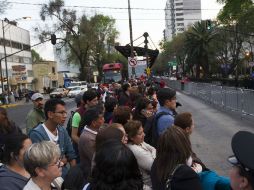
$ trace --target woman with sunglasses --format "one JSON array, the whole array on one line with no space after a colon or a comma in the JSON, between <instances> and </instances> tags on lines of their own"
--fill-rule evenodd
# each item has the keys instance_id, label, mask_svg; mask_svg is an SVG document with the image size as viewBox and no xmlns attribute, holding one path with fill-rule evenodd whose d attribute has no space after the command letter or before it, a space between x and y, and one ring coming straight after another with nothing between
<instances>
[{"instance_id":1,"label":"woman with sunglasses","mask_svg":"<svg viewBox=\"0 0 254 190\"><path fill-rule=\"evenodd\" d=\"M41 141L43 142L33 144L26 152L24 156L24 165L27 171L30 173L31 177L27 184L24 188L24 190L42 190L61 189L59 188L53 188L51 184L52 182L55 186L56 184L53 183L55 179L61 176L63 163L61 161L61 155L59 147L54 143L50 141Z\"/></svg>"},{"instance_id":2,"label":"woman with sunglasses","mask_svg":"<svg viewBox=\"0 0 254 190\"><path fill-rule=\"evenodd\" d=\"M234 155L229 157L228 160L233 166L230 172L230 181L232 190L254 190L254 148L253 150L254 144L254 134L246 131L238 131L233 137L231 143L232 148Z\"/></svg>"}]
</instances>

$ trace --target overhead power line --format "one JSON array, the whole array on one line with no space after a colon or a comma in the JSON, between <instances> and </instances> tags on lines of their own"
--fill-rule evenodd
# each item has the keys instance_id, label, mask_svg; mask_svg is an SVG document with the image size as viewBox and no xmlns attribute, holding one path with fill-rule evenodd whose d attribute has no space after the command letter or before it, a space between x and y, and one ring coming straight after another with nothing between
<instances>
[{"instance_id":1,"label":"overhead power line","mask_svg":"<svg viewBox=\"0 0 254 190\"><path fill-rule=\"evenodd\" d=\"M114 7L98 6L93 6L71 5L65 5L62 7L71 8L82 8L99 9L111 9L122 10L126 10L129 8L127 7ZM212 10L216 11L220 9L194 9L178 8L173 9L169 8L164 9L158 8L143 8L139 7L135 8L133 7L130 9L135 10L150 10L155 11L174 10L178 11L176 10ZM37 3L21 2L9 1L9 3L14 4L30 5L34 6L38 6L47 5L44 3ZM55 6L57 6L56 4ZM59 6L61 6L60 4Z\"/></svg>"}]
</instances>

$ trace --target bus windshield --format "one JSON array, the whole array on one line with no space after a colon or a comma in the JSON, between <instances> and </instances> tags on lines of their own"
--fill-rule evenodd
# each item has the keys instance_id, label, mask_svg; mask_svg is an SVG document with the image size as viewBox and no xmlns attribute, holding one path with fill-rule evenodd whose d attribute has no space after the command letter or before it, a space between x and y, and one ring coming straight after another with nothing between
<instances>
[{"instance_id":1,"label":"bus windshield","mask_svg":"<svg viewBox=\"0 0 254 190\"><path fill-rule=\"evenodd\" d=\"M105 81L103 82L107 83L116 82L120 82L122 79L121 72L119 71L107 71L105 72L104 73L104 79Z\"/></svg>"}]
</instances>

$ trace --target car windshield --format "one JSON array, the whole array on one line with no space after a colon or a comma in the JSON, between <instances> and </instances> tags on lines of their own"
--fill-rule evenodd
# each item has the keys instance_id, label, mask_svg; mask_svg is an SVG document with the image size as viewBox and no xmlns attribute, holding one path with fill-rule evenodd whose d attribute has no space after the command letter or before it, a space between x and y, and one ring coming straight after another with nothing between
<instances>
[{"instance_id":1,"label":"car windshield","mask_svg":"<svg viewBox=\"0 0 254 190\"><path fill-rule=\"evenodd\" d=\"M76 88L72 88L71 91L80 90L80 87L74 87Z\"/></svg>"},{"instance_id":2,"label":"car windshield","mask_svg":"<svg viewBox=\"0 0 254 190\"><path fill-rule=\"evenodd\" d=\"M59 89L56 89L52 92L62 92L64 90L61 88L57 88Z\"/></svg>"}]
</instances>

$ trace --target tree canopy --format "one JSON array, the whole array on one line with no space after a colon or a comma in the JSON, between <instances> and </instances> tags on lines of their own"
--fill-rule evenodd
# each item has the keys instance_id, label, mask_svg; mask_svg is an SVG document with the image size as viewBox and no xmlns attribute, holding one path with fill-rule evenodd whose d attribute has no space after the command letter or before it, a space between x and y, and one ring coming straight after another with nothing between
<instances>
[{"instance_id":1,"label":"tree canopy","mask_svg":"<svg viewBox=\"0 0 254 190\"><path fill-rule=\"evenodd\" d=\"M115 27L115 20L110 17L99 14L89 17L84 13L79 19L75 10L67 9L64 6L64 0L53 0L47 4L42 6L40 14L42 20L46 20L48 18L52 18L55 22L53 27L45 27L40 33L40 39L44 39L48 37L51 33L56 33L58 41L57 39L56 51L65 51L66 56L68 64L75 64L79 65L80 69L80 80L88 80L94 67L98 70L101 76L102 70L103 60L106 55L112 53L112 49L119 34Z\"/></svg>"}]
</instances>

